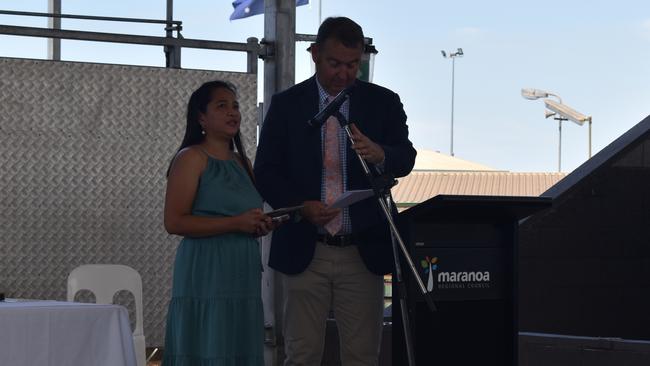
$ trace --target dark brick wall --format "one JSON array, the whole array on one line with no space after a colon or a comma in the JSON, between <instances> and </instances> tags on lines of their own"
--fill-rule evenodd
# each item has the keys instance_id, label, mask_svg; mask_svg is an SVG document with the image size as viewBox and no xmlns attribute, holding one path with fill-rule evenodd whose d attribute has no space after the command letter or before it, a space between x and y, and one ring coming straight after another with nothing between
<instances>
[{"instance_id":1,"label":"dark brick wall","mask_svg":"<svg viewBox=\"0 0 650 366\"><path fill-rule=\"evenodd\" d=\"M587 336L650 340L650 139L633 146L619 158L607 164L579 182L562 196L556 199L553 208L532 217L521 224L519 244L519 322L521 331Z\"/></svg>"}]
</instances>

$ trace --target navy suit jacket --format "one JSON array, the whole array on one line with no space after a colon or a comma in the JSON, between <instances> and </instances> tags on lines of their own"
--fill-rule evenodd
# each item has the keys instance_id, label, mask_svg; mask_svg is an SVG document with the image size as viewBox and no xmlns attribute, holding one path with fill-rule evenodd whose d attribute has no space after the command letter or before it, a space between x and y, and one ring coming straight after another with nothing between
<instances>
[{"instance_id":1,"label":"navy suit jacket","mask_svg":"<svg viewBox=\"0 0 650 366\"><path fill-rule=\"evenodd\" d=\"M306 122L319 112L319 97L316 81L313 77L273 96L262 129L255 161L255 172L257 186L264 199L275 209L299 205L304 201L321 199L321 188L322 158L320 128L310 127ZM406 115L398 95L388 89L369 83L357 80L355 89L350 98L349 121L357 126L363 134L382 146L385 152L384 169L396 177L406 176L414 165L416 152L408 138ZM349 206L352 228L362 259L369 270L377 274L391 273L394 265L389 227L385 217L376 199L371 198ZM317 227L304 219L297 222L285 223L274 231L272 241L269 262L270 267L286 274L296 274L305 270L313 258L317 233ZM347 190L368 189L370 185L354 151L347 147Z\"/></svg>"}]
</instances>

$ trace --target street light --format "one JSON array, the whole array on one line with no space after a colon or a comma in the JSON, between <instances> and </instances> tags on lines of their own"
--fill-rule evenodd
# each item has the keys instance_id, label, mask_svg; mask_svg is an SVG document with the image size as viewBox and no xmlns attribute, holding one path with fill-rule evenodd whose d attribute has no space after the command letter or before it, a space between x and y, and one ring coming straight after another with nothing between
<instances>
[{"instance_id":1,"label":"street light","mask_svg":"<svg viewBox=\"0 0 650 366\"><path fill-rule=\"evenodd\" d=\"M522 97L523 97L530 100L535 100L541 98L547 98L551 96L557 97L560 101L561 104L561 98L557 95L539 89L527 88L523 88L521 91Z\"/></svg>"},{"instance_id":2,"label":"street light","mask_svg":"<svg viewBox=\"0 0 650 366\"><path fill-rule=\"evenodd\" d=\"M448 54L443 50L441 50L441 53L444 58L450 58L452 61L452 77L451 100L451 137L450 152L451 156L454 156L453 144L454 138L453 140L454 120L454 85L455 63L455 57L462 57L464 54L462 48L457 48L457 52L449 52Z\"/></svg>"},{"instance_id":3,"label":"street light","mask_svg":"<svg viewBox=\"0 0 650 366\"><path fill-rule=\"evenodd\" d=\"M547 98L551 96L556 97L559 102L553 100L547 99L544 100L547 111L545 111L545 119L554 116L554 120L558 120L559 131L558 156L558 171L561 171L561 125L562 121L569 120L581 126L583 125L585 121L589 121L589 132L588 153L588 157L591 158L591 140L592 118L576 111L570 107L562 103L561 99L558 95L538 89L525 88L520 91L523 98L534 100L541 98Z\"/></svg>"}]
</instances>

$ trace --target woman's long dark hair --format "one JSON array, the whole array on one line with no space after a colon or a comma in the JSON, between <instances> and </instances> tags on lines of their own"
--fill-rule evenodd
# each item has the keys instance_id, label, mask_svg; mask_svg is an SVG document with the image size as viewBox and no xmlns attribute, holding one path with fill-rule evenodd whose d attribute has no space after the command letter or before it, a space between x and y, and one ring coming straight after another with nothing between
<instances>
[{"instance_id":1,"label":"woman's long dark hair","mask_svg":"<svg viewBox=\"0 0 650 366\"><path fill-rule=\"evenodd\" d=\"M215 80L203 84L196 90L192 94L187 106L186 129L182 142L176 153L170 162L166 175L168 177L174 160L178 152L186 147L199 144L204 141L205 136L202 132L202 128L199 122L199 117L200 113L206 113L207 106L211 100L214 91L221 88L227 89L237 96L236 89L233 84L225 81ZM230 144L230 149L234 151L235 147L240 155L245 169L252 181L254 182L253 172L248 164L248 159L242 141L239 129Z\"/></svg>"}]
</instances>

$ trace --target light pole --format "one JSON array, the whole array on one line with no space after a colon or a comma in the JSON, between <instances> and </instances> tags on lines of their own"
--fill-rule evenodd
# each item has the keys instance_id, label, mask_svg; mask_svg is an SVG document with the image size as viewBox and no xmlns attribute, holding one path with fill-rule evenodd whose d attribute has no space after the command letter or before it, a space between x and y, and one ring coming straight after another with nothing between
<instances>
[{"instance_id":1,"label":"light pole","mask_svg":"<svg viewBox=\"0 0 650 366\"><path fill-rule=\"evenodd\" d=\"M544 99L546 109L545 114L545 119L554 116L554 120L558 120L559 127L558 160L558 172L561 172L561 137L562 121L569 120L581 126L583 125L585 121L589 121L588 153L588 157L591 158L591 139L592 117L581 114L570 107L562 103L561 99L558 95L538 89L526 88L521 90L521 96L532 101L541 98L547 98L550 96L556 97L558 102L548 99Z\"/></svg>"},{"instance_id":2,"label":"light pole","mask_svg":"<svg viewBox=\"0 0 650 366\"><path fill-rule=\"evenodd\" d=\"M441 50L441 53L444 58L450 58L452 61L452 77L451 100L451 135L450 152L451 156L454 156L453 144L454 140L453 136L454 126L454 87L455 65L455 58L460 57L464 55L462 48L457 48L457 52L451 52L450 51L448 55L444 50Z\"/></svg>"}]
</instances>

